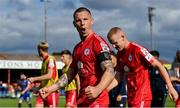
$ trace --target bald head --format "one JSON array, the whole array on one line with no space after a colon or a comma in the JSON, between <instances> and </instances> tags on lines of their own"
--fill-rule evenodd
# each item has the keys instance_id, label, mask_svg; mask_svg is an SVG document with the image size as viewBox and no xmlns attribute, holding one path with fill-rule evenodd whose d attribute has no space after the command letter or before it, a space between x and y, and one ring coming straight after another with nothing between
<instances>
[{"instance_id":1,"label":"bald head","mask_svg":"<svg viewBox=\"0 0 180 108\"><path fill-rule=\"evenodd\" d=\"M122 29L118 27L113 27L113 29L112 27L108 33L108 36L107 34L108 39L115 34L119 32L120 33L123 35L124 35L124 33Z\"/></svg>"},{"instance_id":2,"label":"bald head","mask_svg":"<svg viewBox=\"0 0 180 108\"><path fill-rule=\"evenodd\" d=\"M91 13L89 9L84 7L79 7L81 8L76 9L73 14L74 21L76 18L76 13L82 12L85 11L89 13L91 16Z\"/></svg>"},{"instance_id":3,"label":"bald head","mask_svg":"<svg viewBox=\"0 0 180 108\"><path fill-rule=\"evenodd\" d=\"M124 49L124 47L125 49L128 44L129 43L125 35L125 34L121 28L117 27L113 27L113 29L112 27L108 33L107 37L109 41L112 45L113 47L120 51Z\"/></svg>"}]
</instances>

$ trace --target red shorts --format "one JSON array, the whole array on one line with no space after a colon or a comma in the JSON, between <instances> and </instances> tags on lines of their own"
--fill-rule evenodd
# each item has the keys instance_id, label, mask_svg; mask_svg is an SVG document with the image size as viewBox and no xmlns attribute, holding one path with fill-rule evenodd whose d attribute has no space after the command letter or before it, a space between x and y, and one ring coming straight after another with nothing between
<instances>
[{"instance_id":1,"label":"red shorts","mask_svg":"<svg viewBox=\"0 0 180 108\"><path fill-rule=\"evenodd\" d=\"M96 108L109 108L109 104L102 104L98 103L94 103L90 105L84 104L78 104L78 107L83 107Z\"/></svg>"},{"instance_id":2,"label":"red shorts","mask_svg":"<svg viewBox=\"0 0 180 108\"><path fill-rule=\"evenodd\" d=\"M97 98L93 99L88 99L87 95L85 94L85 90L80 91L80 93L77 100L77 106L80 107L100 107L104 108L109 107L109 97L107 89L105 89Z\"/></svg>"},{"instance_id":3,"label":"red shorts","mask_svg":"<svg viewBox=\"0 0 180 108\"><path fill-rule=\"evenodd\" d=\"M135 107L146 108L150 107L149 108L151 107L151 101L149 100L145 100L147 101L142 101L137 104L128 104L128 107Z\"/></svg>"},{"instance_id":4,"label":"red shorts","mask_svg":"<svg viewBox=\"0 0 180 108\"><path fill-rule=\"evenodd\" d=\"M67 106L72 107L76 107L77 105L77 101L76 103L77 97L77 91L75 90L69 90L71 91L66 91L66 108Z\"/></svg>"},{"instance_id":5,"label":"red shorts","mask_svg":"<svg viewBox=\"0 0 180 108\"><path fill-rule=\"evenodd\" d=\"M176 102L176 108L179 108L180 106L180 95L179 93L178 98Z\"/></svg>"},{"instance_id":6,"label":"red shorts","mask_svg":"<svg viewBox=\"0 0 180 108\"><path fill-rule=\"evenodd\" d=\"M42 104L46 107L51 107L49 108L54 107L52 108L57 107L58 107L58 104L59 94L60 96L59 92L54 92L49 95L48 96L46 99L41 99L43 98L39 95L36 100L36 104Z\"/></svg>"}]
</instances>

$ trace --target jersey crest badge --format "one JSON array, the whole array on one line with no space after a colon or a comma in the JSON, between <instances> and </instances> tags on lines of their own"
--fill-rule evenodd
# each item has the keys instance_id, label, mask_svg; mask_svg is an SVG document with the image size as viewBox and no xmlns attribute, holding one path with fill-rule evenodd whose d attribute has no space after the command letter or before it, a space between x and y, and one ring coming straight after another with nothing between
<instances>
[{"instance_id":1,"label":"jersey crest badge","mask_svg":"<svg viewBox=\"0 0 180 108\"><path fill-rule=\"evenodd\" d=\"M84 55L86 55L86 56L90 54L90 49L88 48L87 47L84 51Z\"/></svg>"}]
</instances>

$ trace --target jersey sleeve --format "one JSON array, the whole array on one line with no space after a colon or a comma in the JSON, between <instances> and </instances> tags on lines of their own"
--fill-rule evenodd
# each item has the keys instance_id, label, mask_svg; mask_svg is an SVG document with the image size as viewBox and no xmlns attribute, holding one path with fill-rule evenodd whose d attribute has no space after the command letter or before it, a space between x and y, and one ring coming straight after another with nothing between
<instances>
[{"instance_id":1,"label":"jersey sleeve","mask_svg":"<svg viewBox=\"0 0 180 108\"><path fill-rule=\"evenodd\" d=\"M142 47L139 49L139 54L141 59L145 60L148 64L152 64L155 58L154 58L146 48Z\"/></svg>"},{"instance_id":2,"label":"jersey sleeve","mask_svg":"<svg viewBox=\"0 0 180 108\"><path fill-rule=\"evenodd\" d=\"M55 67L55 63L56 63L54 59L52 58L50 58L48 64L48 69L54 68Z\"/></svg>"},{"instance_id":3,"label":"jersey sleeve","mask_svg":"<svg viewBox=\"0 0 180 108\"><path fill-rule=\"evenodd\" d=\"M73 60L69 68L73 69L77 71L77 64L78 60L75 58L77 58L75 54L75 51L73 51Z\"/></svg>"},{"instance_id":4,"label":"jersey sleeve","mask_svg":"<svg viewBox=\"0 0 180 108\"><path fill-rule=\"evenodd\" d=\"M111 49L107 43L102 39L100 38L101 39L97 39L95 42L94 47L95 53L98 57L98 55L105 52L106 53L111 53Z\"/></svg>"}]
</instances>

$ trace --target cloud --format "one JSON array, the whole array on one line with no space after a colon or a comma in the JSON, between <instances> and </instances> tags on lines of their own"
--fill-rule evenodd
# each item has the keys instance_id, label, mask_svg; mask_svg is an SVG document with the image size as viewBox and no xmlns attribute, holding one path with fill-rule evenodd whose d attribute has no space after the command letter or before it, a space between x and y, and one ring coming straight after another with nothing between
<instances>
[{"instance_id":1,"label":"cloud","mask_svg":"<svg viewBox=\"0 0 180 108\"><path fill-rule=\"evenodd\" d=\"M153 18L153 39L155 48L160 51L161 55L165 58L169 60L174 57L174 52L178 49L180 48L178 44L180 41L180 35L179 37L180 31L180 26L178 26L180 22L178 20L180 16L179 12L180 8L178 4L180 3L180 1L176 0L172 2L173 1L165 0L163 3L159 1L161 0L151 1L140 1L134 0L130 1L126 0L127 1L121 0L110 0L112 1L107 0L103 1L92 0L90 1L82 1L85 5L86 6L94 11L95 11L95 15L98 21L97 20L98 23L96 29L105 35L109 28L113 26L117 26L122 27L125 31L129 39L137 42L143 45L148 48L151 48L150 43L151 42L148 19L148 13L147 9L150 5L156 8L154 11L155 16ZM164 48L168 49L170 50L163 50ZM102 25L101 27L102 23L103 21L103 27ZM170 56L166 55L171 55L171 58Z\"/></svg>"},{"instance_id":2,"label":"cloud","mask_svg":"<svg viewBox=\"0 0 180 108\"><path fill-rule=\"evenodd\" d=\"M106 39L107 33L111 27L117 26L123 28L127 35L130 40L137 42L150 49L150 38L148 18L148 6L152 6L156 8L154 11L155 15L153 18L153 33L155 48L161 52L161 56L169 60L172 60L174 56L176 50L179 49L180 35L180 21L179 23L180 15L180 6L179 8L180 1L178 0L168 1L170 0L165 0L162 2L159 0L150 1L140 0L102 0L104 1L96 0L75 0L77 1L69 0L49 0L52 1L46 4L48 9L47 14L47 29L47 37L48 41L52 47L50 48L51 52L55 51L59 51L63 49L68 49L73 50L74 45L80 40L77 32L72 23L73 19L72 15L75 9L81 6L85 6L91 10L95 20L94 29L97 33L101 35ZM36 46L38 42L44 40L44 4L38 0L0 0L0 44L1 52L33 53L37 53Z\"/></svg>"}]
</instances>

